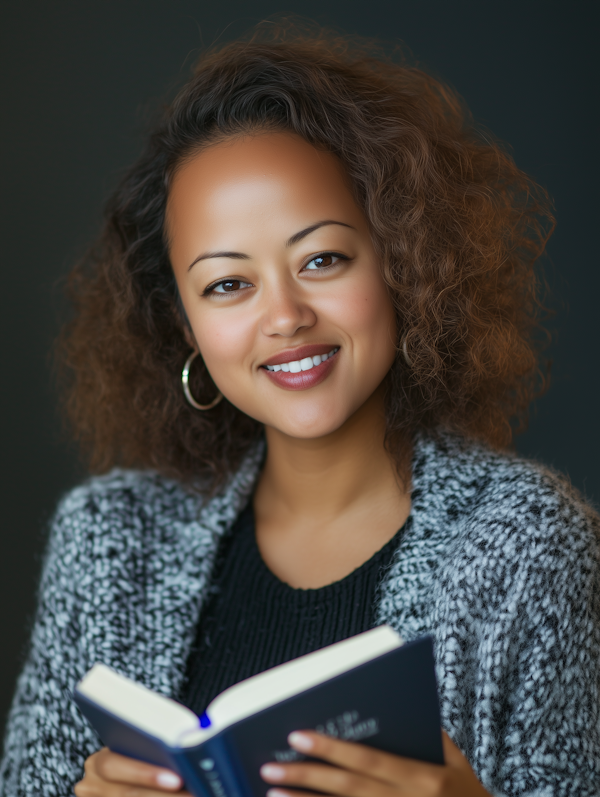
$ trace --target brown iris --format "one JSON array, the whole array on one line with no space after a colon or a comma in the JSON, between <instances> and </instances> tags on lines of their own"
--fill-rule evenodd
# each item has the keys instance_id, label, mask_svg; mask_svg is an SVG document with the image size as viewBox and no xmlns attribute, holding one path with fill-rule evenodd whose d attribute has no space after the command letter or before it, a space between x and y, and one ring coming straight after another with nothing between
<instances>
[{"instance_id":1,"label":"brown iris","mask_svg":"<svg viewBox=\"0 0 600 797\"><path fill-rule=\"evenodd\" d=\"M327 255L323 255L313 258L312 262L318 267L325 267L329 266L333 264L333 256L328 254Z\"/></svg>"}]
</instances>

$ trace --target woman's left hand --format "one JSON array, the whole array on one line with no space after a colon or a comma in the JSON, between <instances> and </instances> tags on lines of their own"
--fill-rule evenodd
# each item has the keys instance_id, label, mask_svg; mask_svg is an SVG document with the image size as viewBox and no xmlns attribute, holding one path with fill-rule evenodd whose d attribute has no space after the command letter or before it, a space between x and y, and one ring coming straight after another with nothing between
<instances>
[{"instance_id":1,"label":"woman's left hand","mask_svg":"<svg viewBox=\"0 0 600 797\"><path fill-rule=\"evenodd\" d=\"M479 782L467 760L444 731L443 738L445 765L429 764L383 752L367 746L339 740L310 731L291 733L287 740L295 750L328 763L302 762L288 764L270 763L261 767L261 775L265 781L278 786L268 791L268 797L315 797L307 792L297 791L303 788L341 797L399 797L404 794L419 797L490 797L488 793ZM293 786L294 790L286 793L284 786Z\"/></svg>"}]
</instances>

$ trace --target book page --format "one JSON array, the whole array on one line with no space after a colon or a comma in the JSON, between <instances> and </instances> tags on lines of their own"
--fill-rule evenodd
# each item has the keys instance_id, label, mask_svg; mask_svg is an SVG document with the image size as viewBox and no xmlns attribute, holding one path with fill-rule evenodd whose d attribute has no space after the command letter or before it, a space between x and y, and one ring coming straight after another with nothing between
<instances>
[{"instance_id":1,"label":"book page","mask_svg":"<svg viewBox=\"0 0 600 797\"><path fill-rule=\"evenodd\" d=\"M157 693L117 673L105 665L97 663L78 684L76 688L79 693L119 718L162 740L170 746L177 746L182 736L199 729L199 719L193 712L175 701Z\"/></svg>"},{"instance_id":2,"label":"book page","mask_svg":"<svg viewBox=\"0 0 600 797\"><path fill-rule=\"evenodd\" d=\"M180 742L185 746L192 746L201 742L209 736L238 721L356 667L401 646L402 638L390 626L381 626L280 665L245 680L225 690L212 701L206 712L211 722L210 728L197 734L192 733Z\"/></svg>"}]
</instances>

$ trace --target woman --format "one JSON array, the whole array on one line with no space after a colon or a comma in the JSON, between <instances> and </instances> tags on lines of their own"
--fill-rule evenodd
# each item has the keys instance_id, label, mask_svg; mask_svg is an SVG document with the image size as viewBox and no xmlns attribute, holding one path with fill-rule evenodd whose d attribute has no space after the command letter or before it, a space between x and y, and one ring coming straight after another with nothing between
<instances>
[{"instance_id":1,"label":"woman","mask_svg":"<svg viewBox=\"0 0 600 797\"><path fill-rule=\"evenodd\" d=\"M547 198L500 147L471 128L453 91L424 73L367 54L328 34L304 38L298 34L236 43L205 55L110 202L102 239L72 277L75 318L63 338L63 359L72 374L68 409L97 476L65 497L54 520L31 647L11 712L3 770L4 795L158 795L183 789L176 774L103 750L70 698L74 683L98 660L200 712L223 688L266 668L387 621L407 640L428 632L435 638L446 766L427 765L298 729L290 743L324 762L266 766L261 773L273 797L300 789L347 797L390 795L592 795L600 782L599 684L600 680L599 519L562 477L507 453L515 420L522 418L539 385L539 306L534 269L552 224Z\"/></svg>"}]
</instances>

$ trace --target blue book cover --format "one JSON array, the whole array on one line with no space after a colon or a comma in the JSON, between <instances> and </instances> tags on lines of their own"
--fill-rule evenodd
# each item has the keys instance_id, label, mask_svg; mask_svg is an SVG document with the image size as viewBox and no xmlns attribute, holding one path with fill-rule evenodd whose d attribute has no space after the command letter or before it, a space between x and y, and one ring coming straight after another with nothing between
<instances>
[{"instance_id":1,"label":"blue book cover","mask_svg":"<svg viewBox=\"0 0 600 797\"><path fill-rule=\"evenodd\" d=\"M181 775L189 791L198 797L265 797L269 785L260 778L259 769L265 762L302 760L304 756L290 748L286 740L292 730L313 729L337 738L367 744L384 751L443 765L439 706L431 637L424 637L403 645L393 630L382 627L275 668L232 687L212 702L202 720L189 710L110 671L108 685L96 690L84 678L75 691L75 700L106 746L115 752L172 769ZM369 656L369 642L374 642L376 655ZM334 648L345 645L342 659ZM95 668L85 677L92 681ZM390 645L392 633L398 641ZM98 671L97 678L104 677L104 671Z\"/></svg>"}]
</instances>

